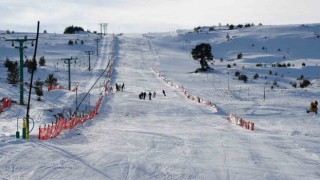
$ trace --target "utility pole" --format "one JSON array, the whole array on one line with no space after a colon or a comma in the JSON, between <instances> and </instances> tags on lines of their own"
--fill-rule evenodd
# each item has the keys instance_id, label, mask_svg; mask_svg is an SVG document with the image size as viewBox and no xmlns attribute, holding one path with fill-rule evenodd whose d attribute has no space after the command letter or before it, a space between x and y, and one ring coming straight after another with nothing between
<instances>
[{"instance_id":1,"label":"utility pole","mask_svg":"<svg viewBox=\"0 0 320 180\"><path fill-rule=\"evenodd\" d=\"M84 51L88 56L89 54L89 69L88 67L89 71L91 71L90 59L90 55L93 55L94 51Z\"/></svg>"},{"instance_id":2,"label":"utility pole","mask_svg":"<svg viewBox=\"0 0 320 180\"><path fill-rule=\"evenodd\" d=\"M265 88L264 86L264 102L266 98Z\"/></svg>"},{"instance_id":3,"label":"utility pole","mask_svg":"<svg viewBox=\"0 0 320 180\"><path fill-rule=\"evenodd\" d=\"M97 49L96 48L97 54L98 57L99 53L98 47L100 39L96 38L98 39L94 39L95 42L96 40L96 47Z\"/></svg>"},{"instance_id":4,"label":"utility pole","mask_svg":"<svg viewBox=\"0 0 320 180\"><path fill-rule=\"evenodd\" d=\"M28 47L27 46L23 46L24 42L31 41L32 41L32 44L30 45L34 46L33 40L34 41L37 39L28 39L26 35L23 40L18 38L16 39L7 39L4 41L10 41L12 42L12 46L14 46L14 42L19 42L19 46L14 47L18 49L19 49L20 57L20 105L24 105L24 93L23 95L24 89L24 84L23 67L24 62L23 59L23 50Z\"/></svg>"},{"instance_id":5,"label":"utility pole","mask_svg":"<svg viewBox=\"0 0 320 180\"><path fill-rule=\"evenodd\" d=\"M64 58L60 60L64 60L64 63L68 64L68 73L69 85L68 83L69 92L71 89L71 74L70 65L72 60L76 60L78 58L76 57L73 57L69 58Z\"/></svg>"},{"instance_id":6,"label":"utility pole","mask_svg":"<svg viewBox=\"0 0 320 180\"><path fill-rule=\"evenodd\" d=\"M106 35L106 29L108 25L108 23L100 23L101 37L103 36L101 35ZM103 32L102 34L102 30L103 28Z\"/></svg>"},{"instance_id":7,"label":"utility pole","mask_svg":"<svg viewBox=\"0 0 320 180\"><path fill-rule=\"evenodd\" d=\"M100 37L102 37L102 24L100 24L100 33L101 31Z\"/></svg>"}]
</instances>

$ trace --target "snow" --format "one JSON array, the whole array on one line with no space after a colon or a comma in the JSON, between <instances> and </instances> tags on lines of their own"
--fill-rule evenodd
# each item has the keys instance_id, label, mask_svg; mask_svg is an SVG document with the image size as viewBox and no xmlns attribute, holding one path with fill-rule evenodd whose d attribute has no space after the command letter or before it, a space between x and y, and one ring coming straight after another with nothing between
<instances>
[{"instance_id":1,"label":"snow","mask_svg":"<svg viewBox=\"0 0 320 180\"><path fill-rule=\"evenodd\" d=\"M191 33L186 30L165 33L125 34L119 35L113 45L112 34L102 37L99 46L99 57L95 54L91 58L92 71L88 71L88 56L82 51L89 50L96 51L95 39L100 37L92 34L63 35L59 34L40 34L38 57L43 56L47 59L46 66L38 68L34 77L44 80L52 73L63 87L68 87L68 78L67 67L60 58L78 57L77 62L71 66L72 88L79 81L78 104L107 66L112 49L116 54L113 74L111 79L112 85L125 83L124 92L113 92L104 98L99 112L93 119L73 130L65 131L57 138L46 141L38 140L38 127L56 120L53 115L63 112L66 116L69 109L75 110L76 94L67 90L45 91L41 101L36 101L36 94L32 94L30 116L35 122L35 127L31 134L31 140L15 139L17 117L19 121L19 130L21 134L21 119L26 113L26 106L16 104L0 115L0 179L7 179L241 179L320 179L320 158L319 131L320 123L318 114L307 114L305 110L313 100L319 100L320 72L318 67L320 56L320 40L315 35L318 29L318 24L306 26L295 25L285 26L262 26L230 31L224 30L196 33ZM200 65L192 59L190 54L192 47L202 42L211 44L215 60L212 71L207 73L193 73ZM10 97L15 100L19 101L19 87L6 84L7 70L1 65L0 82L0 97ZM152 69L156 69L175 85L183 85L190 94L210 101L216 106L217 111L205 105L187 99L180 90L167 84ZM19 61L18 50L12 47L10 42L0 40L0 65L7 58ZM88 108L92 109L102 89L103 78L93 88L89 97L85 98L79 110L87 112ZM252 131L231 123L226 118L229 113L255 123L255 130ZM312 85L306 88L292 87L289 82L301 83L297 79L302 75L310 80ZM140 92L157 92L156 98L142 100L138 98ZM234 75L237 70L248 76L248 82L239 81ZM295 64L286 68L270 67L277 62ZM23 33L3 34L5 38L24 37ZM70 40L84 40L84 45L78 44L70 46L66 43ZM34 48L30 47L24 51L28 57L32 57ZM25 68L25 81L29 81L30 75ZM242 51L243 59L237 60L236 55ZM232 38L229 42L225 37L228 32ZM25 86L25 102L29 87ZM275 79L278 85L270 89ZM257 72L261 78L252 79ZM256 67L257 63L266 64L262 67ZM30 32L27 37L35 37ZM267 46L267 52L261 49ZM161 94L164 89L167 96ZM226 68L229 63L233 68ZM303 61L307 66L302 66Z\"/></svg>"}]
</instances>

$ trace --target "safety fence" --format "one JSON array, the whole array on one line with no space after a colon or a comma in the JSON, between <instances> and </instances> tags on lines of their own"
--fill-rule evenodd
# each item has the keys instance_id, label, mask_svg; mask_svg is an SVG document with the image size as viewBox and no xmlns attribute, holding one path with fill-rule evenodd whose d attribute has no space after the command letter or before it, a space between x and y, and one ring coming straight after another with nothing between
<instances>
[{"instance_id":1,"label":"safety fence","mask_svg":"<svg viewBox=\"0 0 320 180\"><path fill-rule=\"evenodd\" d=\"M55 121L57 122L47 125L45 124L43 127L39 126L39 137L37 137L41 140L47 140L52 138L56 138L63 130L70 130L75 129L78 125L82 125L83 124L89 120L93 119L98 112L101 106L101 105L104 95L109 95L109 89L111 81L110 79L112 75L113 69L113 63L115 58L114 53L114 45L116 36L113 36L113 38L111 42L112 46L110 51L109 62L109 68L106 74L103 87L105 94L99 93L99 98L94 109L88 114L87 115L81 114L77 116L73 117L70 118L70 120L60 117ZM79 84L77 84L76 88L78 88Z\"/></svg>"},{"instance_id":2,"label":"safety fence","mask_svg":"<svg viewBox=\"0 0 320 180\"><path fill-rule=\"evenodd\" d=\"M70 117L72 118L68 121L67 119L60 117L58 120L57 119L55 124L52 122L51 126L45 124L44 127L39 126L39 137L37 137L41 140L47 140L51 138L55 138L59 135L62 130L71 130L78 126L83 124L87 121L93 119L100 109L103 96L100 96L98 101L95 107L88 115L77 117Z\"/></svg>"},{"instance_id":3,"label":"safety fence","mask_svg":"<svg viewBox=\"0 0 320 180\"><path fill-rule=\"evenodd\" d=\"M49 91L57 89L66 89L62 86L58 85L49 85L48 87L48 91Z\"/></svg>"},{"instance_id":4,"label":"safety fence","mask_svg":"<svg viewBox=\"0 0 320 180\"><path fill-rule=\"evenodd\" d=\"M152 67L153 71L167 84L180 90L186 97L192 101L199 103L204 104L211 108L213 111L217 112L217 109L215 105L209 100L202 99L202 98L198 96L194 96L189 93L183 85L176 85L171 81L169 80L163 75L154 67ZM256 124L250 121L247 121L241 118L233 116L234 115L230 114L227 117L227 119L230 123L238 125L247 129L250 130L254 131L254 126Z\"/></svg>"},{"instance_id":5,"label":"safety fence","mask_svg":"<svg viewBox=\"0 0 320 180\"><path fill-rule=\"evenodd\" d=\"M185 96L187 98L192 101L202 104L206 105L208 107L212 110L216 112L217 112L217 108L216 107L210 100L206 100L198 96L194 96L188 92L188 90L182 85L176 85L171 81L169 80L163 75L154 67L152 67L153 71L167 84L172 87L174 87L180 90Z\"/></svg>"},{"instance_id":6,"label":"safety fence","mask_svg":"<svg viewBox=\"0 0 320 180\"><path fill-rule=\"evenodd\" d=\"M12 106L12 102L11 98L3 98L2 100L2 104L0 106L0 113L2 113L3 112L5 108L10 108Z\"/></svg>"},{"instance_id":7,"label":"safety fence","mask_svg":"<svg viewBox=\"0 0 320 180\"><path fill-rule=\"evenodd\" d=\"M49 85L48 87L48 91L59 89L65 89L64 86L58 85ZM79 85L78 81L75 86L71 91L74 92L78 89Z\"/></svg>"},{"instance_id":8,"label":"safety fence","mask_svg":"<svg viewBox=\"0 0 320 180\"><path fill-rule=\"evenodd\" d=\"M227 117L227 119L230 123L241 126L242 127L246 129L254 131L254 127L255 123L253 122L244 120L243 118L237 117L231 114L230 113Z\"/></svg>"}]
</instances>

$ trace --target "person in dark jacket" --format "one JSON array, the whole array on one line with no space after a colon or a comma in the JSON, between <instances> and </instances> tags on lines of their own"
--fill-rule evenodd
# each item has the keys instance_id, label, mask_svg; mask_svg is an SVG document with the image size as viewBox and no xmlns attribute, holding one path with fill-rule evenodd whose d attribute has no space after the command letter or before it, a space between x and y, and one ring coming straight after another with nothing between
<instances>
[{"instance_id":1,"label":"person in dark jacket","mask_svg":"<svg viewBox=\"0 0 320 180\"><path fill-rule=\"evenodd\" d=\"M149 100L151 100L152 93L150 91L149 94Z\"/></svg>"},{"instance_id":2,"label":"person in dark jacket","mask_svg":"<svg viewBox=\"0 0 320 180\"><path fill-rule=\"evenodd\" d=\"M119 86L116 82L116 91L119 91L119 88L120 84Z\"/></svg>"},{"instance_id":3,"label":"person in dark jacket","mask_svg":"<svg viewBox=\"0 0 320 180\"><path fill-rule=\"evenodd\" d=\"M166 96L165 90L161 91L163 92L164 96Z\"/></svg>"},{"instance_id":4,"label":"person in dark jacket","mask_svg":"<svg viewBox=\"0 0 320 180\"><path fill-rule=\"evenodd\" d=\"M123 90L125 85L124 84L123 82L121 89L122 87L122 92Z\"/></svg>"},{"instance_id":5,"label":"person in dark jacket","mask_svg":"<svg viewBox=\"0 0 320 180\"><path fill-rule=\"evenodd\" d=\"M147 98L146 97L146 92L144 92L143 95L143 99Z\"/></svg>"}]
</instances>

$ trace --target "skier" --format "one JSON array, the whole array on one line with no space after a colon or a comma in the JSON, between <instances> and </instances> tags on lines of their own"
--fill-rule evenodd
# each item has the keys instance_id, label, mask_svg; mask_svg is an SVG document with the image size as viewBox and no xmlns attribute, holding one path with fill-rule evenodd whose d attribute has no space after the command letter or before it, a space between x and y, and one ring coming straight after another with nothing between
<instances>
[{"instance_id":1,"label":"skier","mask_svg":"<svg viewBox=\"0 0 320 180\"><path fill-rule=\"evenodd\" d=\"M125 85L124 84L123 82L122 87L122 92L123 90Z\"/></svg>"},{"instance_id":2,"label":"skier","mask_svg":"<svg viewBox=\"0 0 320 180\"><path fill-rule=\"evenodd\" d=\"M166 96L165 90L161 91L163 92L164 96Z\"/></svg>"},{"instance_id":3,"label":"skier","mask_svg":"<svg viewBox=\"0 0 320 180\"><path fill-rule=\"evenodd\" d=\"M146 97L146 92L144 92L143 95L143 99L147 98Z\"/></svg>"},{"instance_id":4,"label":"skier","mask_svg":"<svg viewBox=\"0 0 320 180\"><path fill-rule=\"evenodd\" d=\"M317 107L318 103L316 100L315 102L311 102L310 107L310 109L306 111L308 112L306 113L313 112L316 114L317 114L317 110L318 108Z\"/></svg>"},{"instance_id":5,"label":"skier","mask_svg":"<svg viewBox=\"0 0 320 180\"><path fill-rule=\"evenodd\" d=\"M143 93L142 91L139 95L139 99L143 99Z\"/></svg>"},{"instance_id":6,"label":"skier","mask_svg":"<svg viewBox=\"0 0 320 180\"><path fill-rule=\"evenodd\" d=\"M116 91L119 91L119 87L117 83L116 84Z\"/></svg>"},{"instance_id":7,"label":"skier","mask_svg":"<svg viewBox=\"0 0 320 180\"><path fill-rule=\"evenodd\" d=\"M153 93L153 98L155 98L156 94L155 90Z\"/></svg>"},{"instance_id":8,"label":"skier","mask_svg":"<svg viewBox=\"0 0 320 180\"><path fill-rule=\"evenodd\" d=\"M110 92L113 92L113 89L111 85L110 90Z\"/></svg>"},{"instance_id":9,"label":"skier","mask_svg":"<svg viewBox=\"0 0 320 180\"><path fill-rule=\"evenodd\" d=\"M151 100L152 93L150 91L149 94L149 100Z\"/></svg>"}]
</instances>

